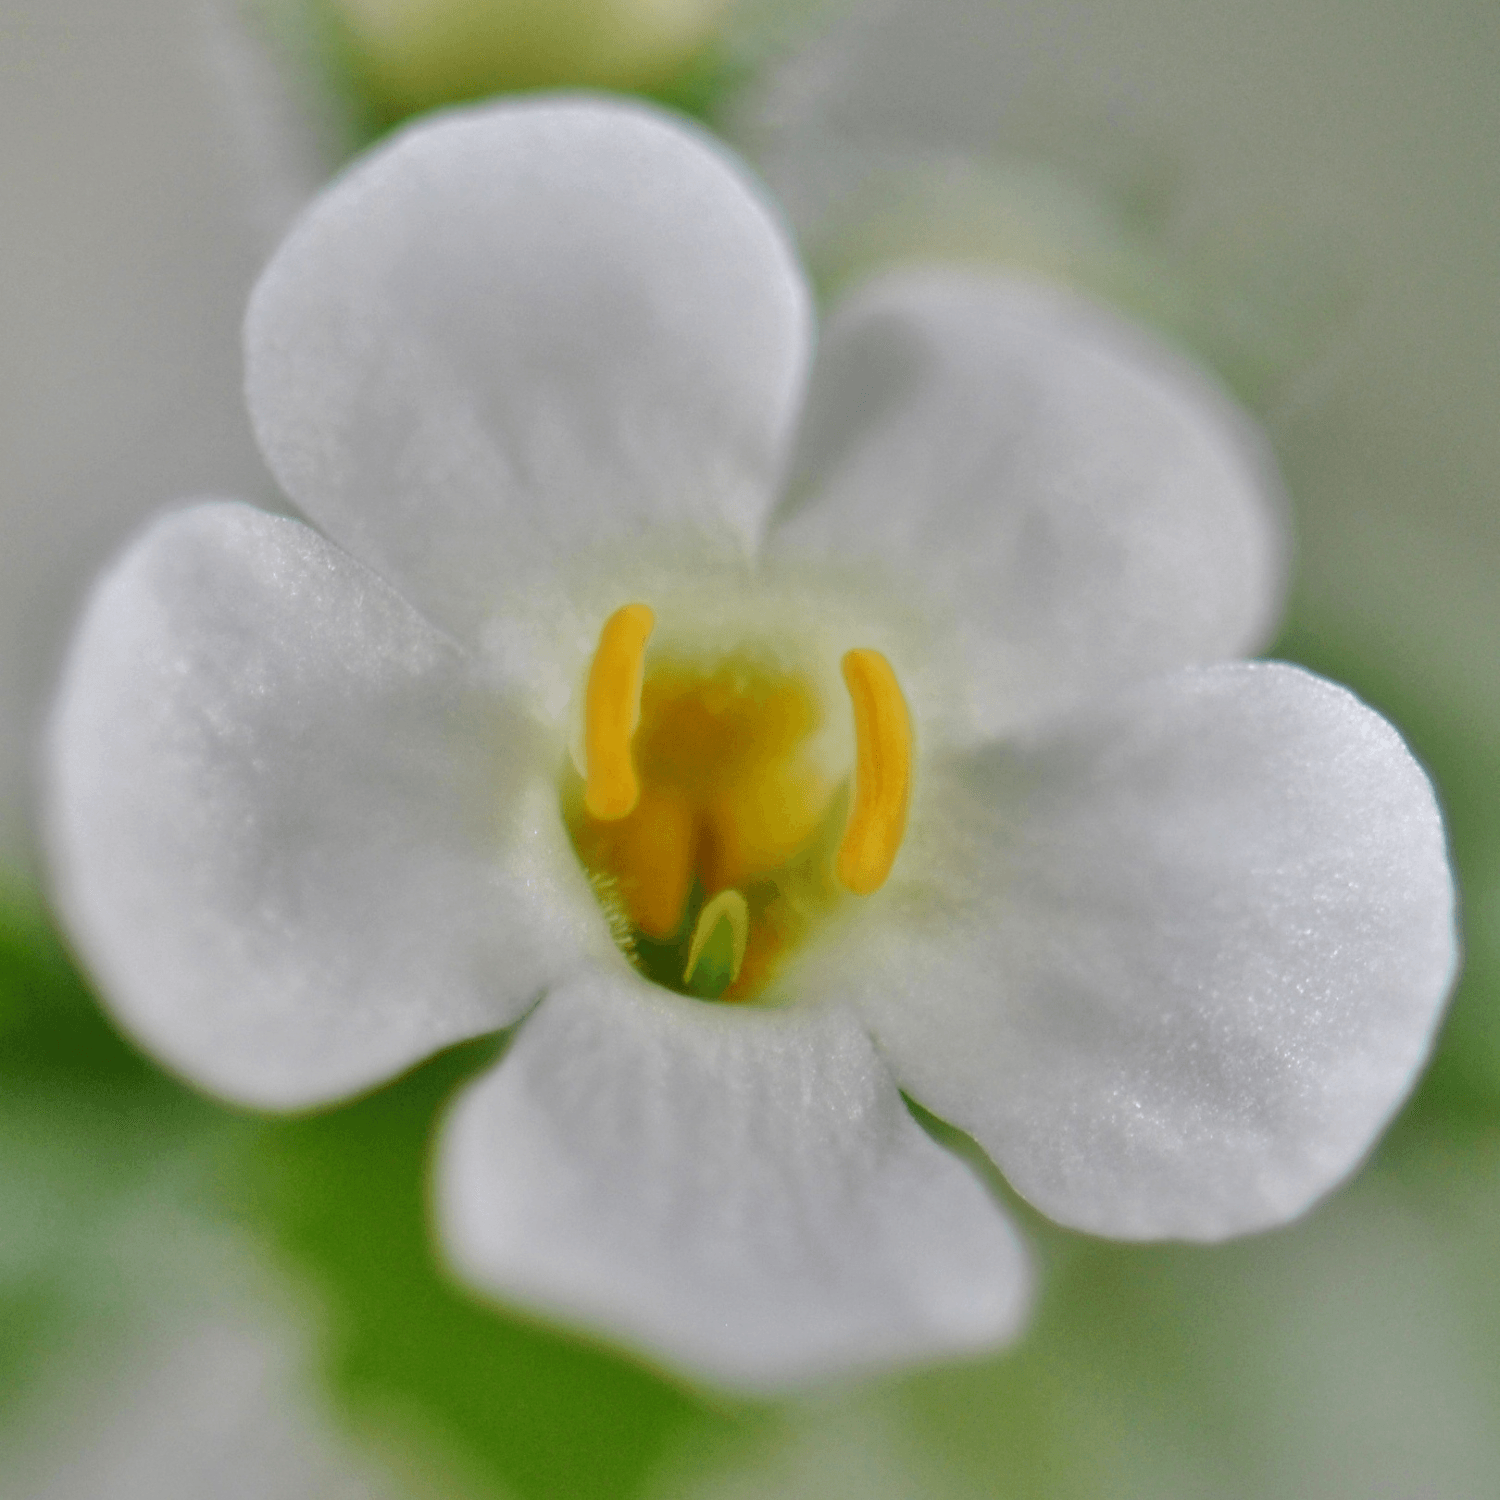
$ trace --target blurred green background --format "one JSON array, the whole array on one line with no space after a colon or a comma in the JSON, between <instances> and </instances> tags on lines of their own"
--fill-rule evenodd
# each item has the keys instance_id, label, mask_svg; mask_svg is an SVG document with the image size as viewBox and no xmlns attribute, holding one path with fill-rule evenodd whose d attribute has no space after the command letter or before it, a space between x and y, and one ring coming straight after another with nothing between
<instances>
[{"instance_id":1,"label":"blurred green background","mask_svg":"<svg viewBox=\"0 0 1500 1500\"><path fill-rule=\"evenodd\" d=\"M1009 1355L761 1404L725 1403L469 1299L434 1272L425 1229L423 1161L435 1111L495 1044L461 1048L353 1106L298 1120L258 1118L202 1101L119 1040L71 966L39 900L26 812L36 732L71 616L92 573L146 513L183 497L226 493L276 504L240 407L238 325L251 279L291 213L361 127L284 7L267 24L190 0L7 0L0 26L0 860L7 875L0 949L0 1494L17 1496L1084 1497L1484 1496L1500 1492L1500 561L1500 13L1491 0L1305 0L1207 8L1184 0L905 4L878 21L824 6L800 52L795 15L723 30L652 88L708 114L754 153L787 198L825 283L914 244L1043 264L1134 307L1214 361L1265 419L1292 491L1299 557L1280 654L1347 682L1398 723L1440 786L1464 893L1466 969L1432 1068L1363 1173L1299 1225L1219 1249L1114 1246L1058 1231L1017 1205L1042 1270L1043 1296L1032 1335ZM869 142L919 164L958 147L995 167L985 198L916 190L925 223L860 220L836 189Z\"/></svg>"}]
</instances>

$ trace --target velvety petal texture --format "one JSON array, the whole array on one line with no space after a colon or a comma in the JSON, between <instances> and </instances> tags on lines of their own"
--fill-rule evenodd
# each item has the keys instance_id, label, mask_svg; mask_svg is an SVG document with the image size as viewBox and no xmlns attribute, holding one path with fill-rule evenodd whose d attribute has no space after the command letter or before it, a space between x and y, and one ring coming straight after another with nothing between
<instances>
[{"instance_id":1,"label":"velvety petal texture","mask_svg":"<svg viewBox=\"0 0 1500 1500\"><path fill-rule=\"evenodd\" d=\"M650 987L621 967L616 976L600 972L551 994L528 1020L500 1066L461 1097L441 1139L438 1195L443 1241L457 1268L474 1284L572 1323L606 1330L627 1345L721 1385L752 1390L796 1383L838 1371L987 1347L1015 1330L1026 1307L1029 1278L1023 1253L999 1208L969 1170L917 1127L862 1027L847 1012L762 1010L706 1005Z\"/></svg>"},{"instance_id":2,"label":"velvety petal texture","mask_svg":"<svg viewBox=\"0 0 1500 1500\"><path fill-rule=\"evenodd\" d=\"M394 1074L447 1042L512 1023L547 979L576 967L598 917L556 816L552 748L503 694L474 680L466 657L369 572L302 524L225 502L171 514L150 528L99 583L71 652L51 730L53 785L50 837L58 894L76 940L119 1019L159 1057L218 1094L259 1105L291 1108L336 1098Z\"/></svg>"},{"instance_id":3,"label":"velvety petal texture","mask_svg":"<svg viewBox=\"0 0 1500 1500\"><path fill-rule=\"evenodd\" d=\"M780 230L737 166L712 142L641 103L549 97L445 115L410 128L320 197L278 252L254 292L246 322L247 394L258 437L276 475L307 515L438 622L471 640L515 588L534 585L577 554L602 554L649 529L701 531L742 550L754 543L770 505L801 394L810 345L809 304L800 271Z\"/></svg>"},{"instance_id":4,"label":"velvety petal texture","mask_svg":"<svg viewBox=\"0 0 1500 1500\"><path fill-rule=\"evenodd\" d=\"M882 277L837 309L824 333L788 502L776 517L770 545L789 554L825 557L838 567L882 570L903 598L915 584L962 654L973 722L983 734L1003 733L1101 691L1172 668L1239 656L1263 643L1279 604L1283 557L1280 492L1268 455L1232 403L1195 369L1104 310L1035 283L954 271L924 271Z\"/></svg>"},{"instance_id":5,"label":"velvety petal texture","mask_svg":"<svg viewBox=\"0 0 1500 1500\"><path fill-rule=\"evenodd\" d=\"M1191 670L1139 687L1036 741L929 763L911 844L855 934L807 975L811 988L859 1006L908 1093L975 1136L1022 1195L1060 1222L1113 1237L1215 1239L1288 1220L1351 1170L1404 1096L1426 1054L1455 965L1453 893L1441 823L1428 780L1389 725L1342 689L1283 664L1250 664Z\"/></svg>"}]
</instances>

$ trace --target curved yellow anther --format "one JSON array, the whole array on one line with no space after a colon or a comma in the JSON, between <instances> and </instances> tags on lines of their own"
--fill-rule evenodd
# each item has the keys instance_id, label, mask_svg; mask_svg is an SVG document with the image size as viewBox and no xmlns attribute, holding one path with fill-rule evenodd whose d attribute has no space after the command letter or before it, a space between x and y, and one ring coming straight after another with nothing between
<instances>
[{"instance_id":1,"label":"curved yellow anther","mask_svg":"<svg viewBox=\"0 0 1500 1500\"><path fill-rule=\"evenodd\" d=\"M609 822L626 817L636 806L641 792L631 755L631 740L639 721L645 647L654 625L654 612L646 605L632 604L618 609L604 624L588 678L585 705L586 810L595 818Z\"/></svg>"},{"instance_id":2,"label":"curved yellow anther","mask_svg":"<svg viewBox=\"0 0 1500 1500\"><path fill-rule=\"evenodd\" d=\"M852 805L836 855L835 872L840 883L855 895L869 895L885 882L904 837L911 781L913 739L909 714L893 669L883 655L871 649L854 649L844 655L841 669L852 700L856 741L856 762Z\"/></svg>"}]
</instances>

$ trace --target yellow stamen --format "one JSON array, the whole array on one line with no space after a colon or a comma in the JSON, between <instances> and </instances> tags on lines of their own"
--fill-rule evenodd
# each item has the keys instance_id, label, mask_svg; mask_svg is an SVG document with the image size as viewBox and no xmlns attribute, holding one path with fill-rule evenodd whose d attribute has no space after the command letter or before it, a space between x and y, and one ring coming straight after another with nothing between
<instances>
[{"instance_id":1,"label":"yellow stamen","mask_svg":"<svg viewBox=\"0 0 1500 1500\"><path fill-rule=\"evenodd\" d=\"M560 788L568 831L624 955L645 979L682 994L723 1002L751 1001L772 986L783 962L842 901L875 892L889 876L905 833L914 764L914 730L891 664L875 650L851 650L841 663L853 708L854 758L845 798L827 752L825 706L811 676L787 663L776 645L696 652L679 639L656 641L652 609L632 603L605 621L585 686L581 776L565 767Z\"/></svg>"},{"instance_id":2,"label":"yellow stamen","mask_svg":"<svg viewBox=\"0 0 1500 1500\"><path fill-rule=\"evenodd\" d=\"M869 895L885 883L904 836L910 794L913 740L908 709L893 670L884 656L871 649L854 649L842 657L842 672L851 697L855 723L856 761L852 807L836 854L835 872L840 883L853 894Z\"/></svg>"},{"instance_id":3,"label":"yellow stamen","mask_svg":"<svg viewBox=\"0 0 1500 1500\"><path fill-rule=\"evenodd\" d=\"M631 740L639 721L645 647L654 625L654 613L647 605L633 604L620 608L605 622L589 675L585 707L586 808L595 818L611 822L625 817L636 807L641 789L631 757Z\"/></svg>"},{"instance_id":4,"label":"yellow stamen","mask_svg":"<svg viewBox=\"0 0 1500 1500\"><path fill-rule=\"evenodd\" d=\"M720 892L703 907L694 931L683 976L684 985L690 983L704 950L720 923L727 921L730 927L732 950L731 983L739 976L744 960L748 937L749 917L747 902L737 890L727 889Z\"/></svg>"}]
</instances>

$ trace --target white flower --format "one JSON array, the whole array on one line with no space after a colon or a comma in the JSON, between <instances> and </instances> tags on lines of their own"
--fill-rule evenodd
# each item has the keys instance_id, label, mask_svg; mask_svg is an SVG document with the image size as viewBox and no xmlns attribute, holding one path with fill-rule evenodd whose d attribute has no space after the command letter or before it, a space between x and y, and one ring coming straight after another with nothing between
<instances>
[{"instance_id":1,"label":"white flower","mask_svg":"<svg viewBox=\"0 0 1500 1500\"><path fill-rule=\"evenodd\" d=\"M319 531L233 504L205 504L159 520L101 582L78 634L52 724L50 834L60 899L81 948L124 1025L182 1074L233 1100L292 1109L349 1096L455 1040L525 1021L502 1061L460 1097L438 1144L438 1210L446 1251L471 1282L727 1385L761 1389L841 1370L993 1344L1018 1328L1028 1296L1025 1258L999 1206L910 1116L898 1088L974 1136L1024 1195L1061 1222L1113 1236L1215 1239L1285 1221L1353 1169L1424 1057L1454 962L1451 884L1432 791L1391 728L1344 692L1286 665L1208 664L1253 648L1273 617L1281 555L1270 480L1250 432L1198 374L1097 309L1002 279L904 276L868 287L826 329L794 458L789 458L811 346L806 292L777 225L716 148L641 106L539 99L444 118L407 131L323 195L283 246L253 296L247 323L249 405L267 460ZM699 959L765 1004L709 1004L648 981L623 952L681 989ZM857 832L879 846L848 894L827 873ZM588 813L609 755L632 812ZM837 668L858 647L850 684L865 719L855 734ZM915 781L902 772L904 702L916 731ZM861 765L847 832L840 784ZM723 920L698 912L724 886Z\"/></svg>"},{"instance_id":2,"label":"white flower","mask_svg":"<svg viewBox=\"0 0 1500 1500\"><path fill-rule=\"evenodd\" d=\"M0 552L0 879L6 900L31 900L40 862L30 818L36 745L67 636L94 573L164 500L209 475L236 488L262 482L253 441L236 401L235 328L259 264L280 235L260 223L255 177L210 80L190 22L210 8L160 0L132 5L128 25L105 24L85 10L63 12L55 0L9 0L5 7L4 154L0 297L0 508L5 540Z\"/></svg>"}]
</instances>

